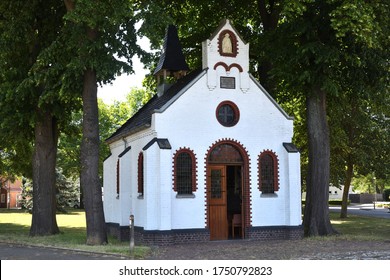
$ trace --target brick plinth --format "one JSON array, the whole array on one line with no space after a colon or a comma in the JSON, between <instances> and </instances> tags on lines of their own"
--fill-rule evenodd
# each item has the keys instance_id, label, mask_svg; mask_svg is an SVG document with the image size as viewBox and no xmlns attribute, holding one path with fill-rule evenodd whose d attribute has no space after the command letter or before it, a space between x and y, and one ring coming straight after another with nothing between
<instances>
[{"instance_id":1,"label":"brick plinth","mask_svg":"<svg viewBox=\"0 0 390 280\"><path fill-rule=\"evenodd\" d=\"M210 234L208 229L189 229L181 230L159 231L146 231L141 228L135 227L135 243L149 246L153 245L164 246L175 244L206 242L210 241ZM291 227L285 226L274 226L272 227L251 227L246 230L246 239L253 240L291 240L303 238L303 228L300 226ZM112 235L121 241L128 241L130 232L129 227L121 227L117 224L109 223L107 225L108 234Z\"/></svg>"}]
</instances>

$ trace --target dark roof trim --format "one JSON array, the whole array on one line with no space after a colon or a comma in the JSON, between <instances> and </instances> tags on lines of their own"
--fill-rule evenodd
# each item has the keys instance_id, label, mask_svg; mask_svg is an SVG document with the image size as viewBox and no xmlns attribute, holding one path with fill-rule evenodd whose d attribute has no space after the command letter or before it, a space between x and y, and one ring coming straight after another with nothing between
<instances>
[{"instance_id":1,"label":"dark roof trim","mask_svg":"<svg viewBox=\"0 0 390 280\"><path fill-rule=\"evenodd\" d=\"M157 143L160 149L170 149L172 148L170 144L168 139L164 138L157 138L157 137L153 139L143 148L143 151L145 151L155 143Z\"/></svg>"},{"instance_id":2,"label":"dark roof trim","mask_svg":"<svg viewBox=\"0 0 390 280\"><path fill-rule=\"evenodd\" d=\"M131 146L130 146L126 148L123 152L118 155L118 158L120 158L126 154L131 148Z\"/></svg>"},{"instance_id":3,"label":"dark roof trim","mask_svg":"<svg viewBox=\"0 0 390 280\"><path fill-rule=\"evenodd\" d=\"M294 117L289 116L283 109L273 98L259 82L256 78L254 78L252 74L249 74L251 79L252 79L257 86L264 92L267 97L275 106L285 117L286 119L290 120L294 120Z\"/></svg>"},{"instance_id":4,"label":"dark roof trim","mask_svg":"<svg viewBox=\"0 0 390 280\"><path fill-rule=\"evenodd\" d=\"M110 154L106 157L103 159L103 163L104 162L113 155L112 154L110 151Z\"/></svg>"},{"instance_id":5,"label":"dark roof trim","mask_svg":"<svg viewBox=\"0 0 390 280\"><path fill-rule=\"evenodd\" d=\"M299 151L297 147L292 143L285 143L287 142L283 143L284 148L285 148L288 153L299 153Z\"/></svg>"},{"instance_id":6,"label":"dark roof trim","mask_svg":"<svg viewBox=\"0 0 390 280\"><path fill-rule=\"evenodd\" d=\"M151 125L150 123L146 123L139 126L136 126L126 132L126 134L114 134L105 140L106 143L109 144L110 144L122 138L125 136L133 134L143 130L145 130L151 127Z\"/></svg>"}]
</instances>

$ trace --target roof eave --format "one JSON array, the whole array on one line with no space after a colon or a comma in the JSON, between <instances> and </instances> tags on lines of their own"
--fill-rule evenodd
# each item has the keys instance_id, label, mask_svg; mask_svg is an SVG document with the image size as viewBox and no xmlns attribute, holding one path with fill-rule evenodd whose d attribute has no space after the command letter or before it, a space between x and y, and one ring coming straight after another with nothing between
<instances>
[{"instance_id":1,"label":"roof eave","mask_svg":"<svg viewBox=\"0 0 390 280\"><path fill-rule=\"evenodd\" d=\"M152 124L148 123L143 124L143 125L135 127L117 135L110 137L105 140L105 143L109 145L119 140L134 134L141 131L148 129L152 126L150 125Z\"/></svg>"}]
</instances>

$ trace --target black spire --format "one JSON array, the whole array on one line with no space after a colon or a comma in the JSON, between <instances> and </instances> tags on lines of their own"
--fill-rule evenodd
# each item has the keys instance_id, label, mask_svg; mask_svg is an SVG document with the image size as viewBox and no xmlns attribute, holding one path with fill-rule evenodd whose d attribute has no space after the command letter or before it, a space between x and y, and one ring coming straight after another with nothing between
<instances>
[{"instance_id":1,"label":"black spire","mask_svg":"<svg viewBox=\"0 0 390 280\"><path fill-rule=\"evenodd\" d=\"M177 28L173 25L169 25L165 36L163 50L158 64L153 74L158 76L163 75L164 79L167 75L172 75L179 74L178 76L184 75L189 69L184 57L182 49L177 32Z\"/></svg>"}]
</instances>

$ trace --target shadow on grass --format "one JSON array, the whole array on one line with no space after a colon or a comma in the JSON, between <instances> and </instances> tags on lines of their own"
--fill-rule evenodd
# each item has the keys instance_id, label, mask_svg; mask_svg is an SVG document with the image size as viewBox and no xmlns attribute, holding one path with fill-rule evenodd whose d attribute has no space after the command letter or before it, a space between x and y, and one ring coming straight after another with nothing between
<instances>
[{"instance_id":1,"label":"shadow on grass","mask_svg":"<svg viewBox=\"0 0 390 280\"><path fill-rule=\"evenodd\" d=\"M346 218L341 219L337 213L331 213L330 215L332 224L337 231L344 235L358 239L366 240L389 241L390 237L389 233L390 231L390 221L389 219L369 217L350 215Z\"/></svg>"},{"instance_id":2,"label":"shadow on grass","mask_svg":"<svg viewBox=\"0 0 390 280\"><path fill-rule=\"evenodd\" d=\"M37 236L31 237L29 234L30 228L30 224L21 224L10 222L6 223L2 222L0 217L0 241L7 243L12 243L42 246L56 247L81 250L85 251L101 253L110 253L119 254L130 258L129 247L129 242L122 242L117 239L110 236L108 238L108 245L102 245L92 246L86 245L86 227L75 227L70 225L66 226L61 226L59 234L43 236ZM150 252L150 247L136 246L134 257L137 259L144 259Z\"/></svg>"}]
</instances>

